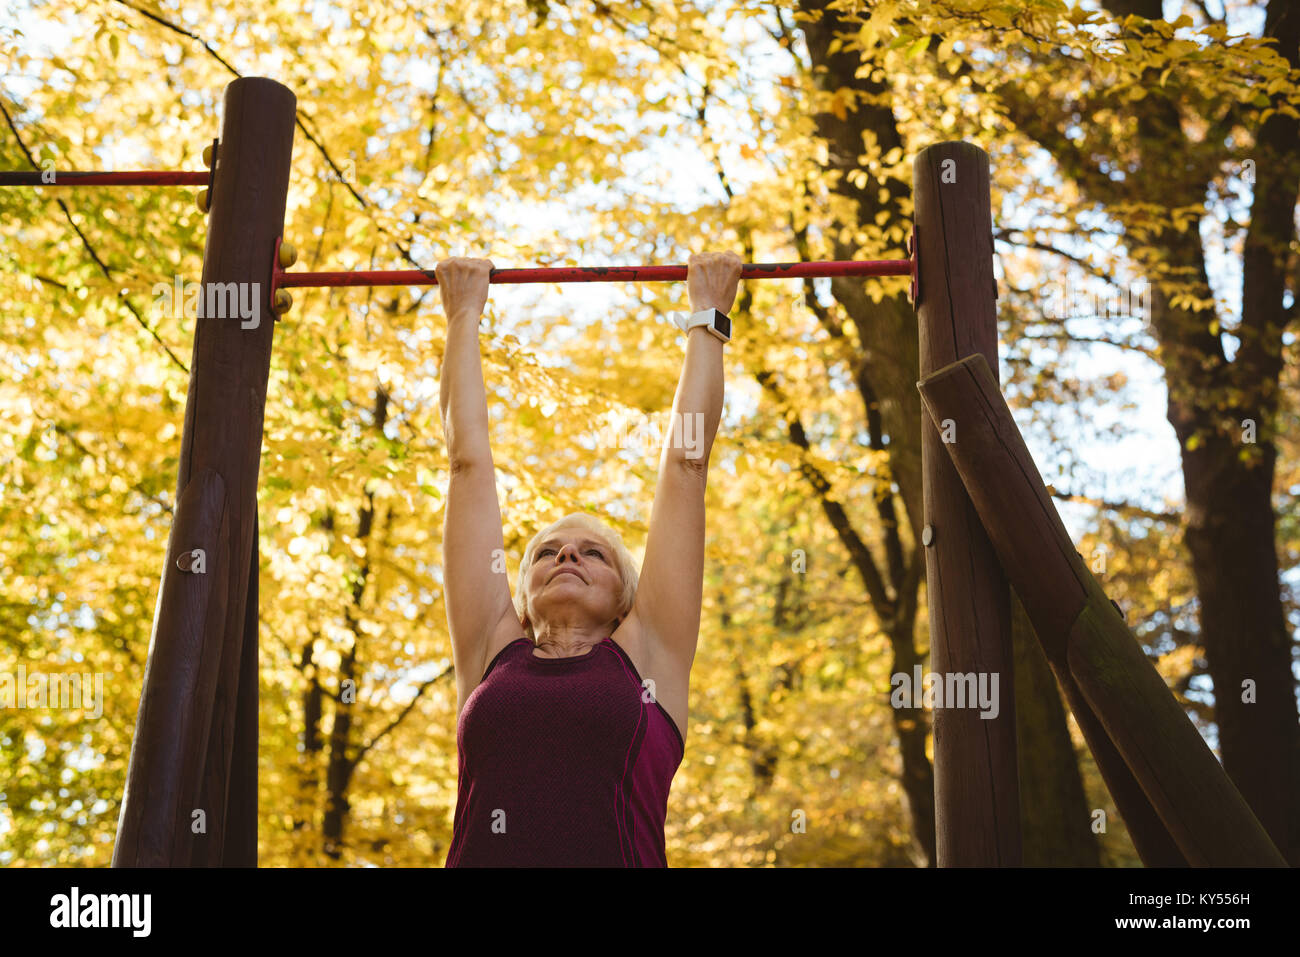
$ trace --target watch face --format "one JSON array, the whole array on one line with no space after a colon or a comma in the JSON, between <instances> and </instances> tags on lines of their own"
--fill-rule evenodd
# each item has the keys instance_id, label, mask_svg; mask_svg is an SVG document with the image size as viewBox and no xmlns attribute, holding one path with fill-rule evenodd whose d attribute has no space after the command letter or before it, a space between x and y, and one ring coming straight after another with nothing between
<instances>
[{"instance_id":1,"label":"watch face","mask_svg":"<svg viewBox=\"0 0 1300 957\"><path fill-rule=\"evenodd\" d=\"M728 338L731 338L731 323L729 317L721 311L714 309L714 326L719 332Z\"/></svg>"}]
</instances>

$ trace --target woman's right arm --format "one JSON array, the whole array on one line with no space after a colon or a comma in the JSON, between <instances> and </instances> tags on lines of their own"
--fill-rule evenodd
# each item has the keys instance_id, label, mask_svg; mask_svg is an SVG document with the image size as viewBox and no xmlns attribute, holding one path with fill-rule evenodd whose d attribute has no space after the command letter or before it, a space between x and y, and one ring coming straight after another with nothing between
<instances>
[{"instance_id":1,"label":"woman's right arm","mask_svg":"<svg viewBox=\"0 0 1300 957\"><path fill-rule=\"evenodd\" d=\"M458 712L481 678L489 645L505 615L515 616L504 564L504 546L501 515L489 440L489 423L478 336L478 323L486 298L491 265L489 260L451 259L439 263L435 270L447 319L446 350L440 372L440 405L450 470L443 539L445 601L458 689Z\"/></svg>"}]
</instances>

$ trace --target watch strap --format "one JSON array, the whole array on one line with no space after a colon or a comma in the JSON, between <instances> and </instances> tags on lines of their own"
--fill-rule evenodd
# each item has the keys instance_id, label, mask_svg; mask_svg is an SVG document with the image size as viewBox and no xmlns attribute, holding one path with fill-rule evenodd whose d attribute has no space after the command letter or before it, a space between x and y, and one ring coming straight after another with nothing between
<instances>
[{"instance_id":1,"label":"watch strap","mask_svg":"<svg viewBox=\"0 0 1300 957\"><path fill-rule=\"evenodd\" d=\"M688 334L691 329L701 325L707 327L710 333L725 343L731 339L731 326L730 319L727 315L716 308L711 308L693 313L675 312L670 312L669 317L679 329Z\"/></svg>"}]
</instances>

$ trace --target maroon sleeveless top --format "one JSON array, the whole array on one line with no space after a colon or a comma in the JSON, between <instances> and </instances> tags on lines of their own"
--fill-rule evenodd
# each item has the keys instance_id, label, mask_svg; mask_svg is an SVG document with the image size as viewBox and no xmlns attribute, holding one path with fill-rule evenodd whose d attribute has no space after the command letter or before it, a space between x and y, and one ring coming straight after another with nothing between
<instances>
[{"instance_id":1,"label":"maroon sleeveless top","mask_svg":"<svg viewBox=\"0 0 1300 957\"><path fill-rule=\"evenodd\" d=\"M673 719L650 695L627 654L612 638L605 638L584 655L549 659L534 655L532 640L523 636L499 651L468 699L457 726L458 796L446 866L666 866L664 826L670 784L684 754L684 743Z\"/></svg>"}]
</instances>

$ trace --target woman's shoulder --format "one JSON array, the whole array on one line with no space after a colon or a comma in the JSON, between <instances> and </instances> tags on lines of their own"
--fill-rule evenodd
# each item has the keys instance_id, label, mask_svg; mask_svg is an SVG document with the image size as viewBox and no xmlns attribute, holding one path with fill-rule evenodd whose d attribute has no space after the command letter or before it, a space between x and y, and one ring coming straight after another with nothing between
<instances>
[{"instance_id":1,"label":"woman's shoulder","mask_svg":"<svg viewBox=\"0 0 1300 957\"><path fill-rule=\"evenodd\" d=\"M689 672L689 665L684 669L676 666L664 646L645 625L633 609L610 637L634 664L641 676L651 673L670 674L676 678L685 679Z\"/></svg>"},{"instance_id":2,"label":"woman's shoulder","mask_svg":"<svg viewBox=\"0 0 1300 957\"><path fill-rule=\"evenodd\" d=\"M633 611L621 624L611 637L612 642L632 666L636 679L649 692L665 716L670 719L676 738L684 745L684 732L689 716L689 685L690 663L683 666L672 659Z\"/></svg>"},{"instance_id":3,"label":"woman's shoulder","mask_svg":"<svg viewBox=\"0 0 1300 957\"><path fill-rule=\"evenodd\" d=\"M512 615L505 618L489 636L486 652L487 663L479 679L480 683L504 655L509 650L520 642L531 643L527 636L522 634L522 627Z\"/></svg>"}]
</instances>

